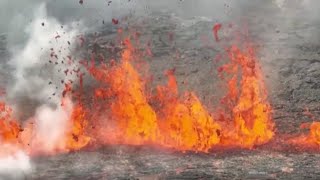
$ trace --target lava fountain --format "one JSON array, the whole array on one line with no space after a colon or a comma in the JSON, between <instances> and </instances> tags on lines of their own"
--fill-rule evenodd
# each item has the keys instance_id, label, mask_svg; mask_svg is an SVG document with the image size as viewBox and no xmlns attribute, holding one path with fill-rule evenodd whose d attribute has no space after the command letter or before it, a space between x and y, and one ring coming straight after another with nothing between
<instances>
[{"instance_id":1,"label":"lava fountain","mask_svg":"<svg viewBox=\"0 0 320 180\"><path fill-rule=\"evenodd\" d=\"M182 95L179 95L176 81L173 70L169 70L166 74L168 77L168 83L164 86L158 86L154 97L148 97L145 88L145 80L141 77L132 64L135 50L131 42L126 40L126 50L123 52L121 61L118 64L113 61L110 65L101 63L98 67L94 62L86 66L92 76L107 88L98 88L95 92L95 98L112 99L109 105L97 105L96 107L107 114L104 118L108 127L100 127L105 144L128 144L132 145L153 144L172 148L177 150L186 151L186 150L207 152L216 145L233 146L239 146L245 148L251 148L255 145L260 145L268 142L274 135L274 126L271 117L271 107L267 101L267 97L266 92L257 60L254 56L253 49L251 49L247 52L243 52L234 45L228 51L230 63L223 66L220 70L227 73L231 78L228 83L229 92L222 100L232 112L230 116L233 123L228 119L224 119L222 124L226 124L225 128L221 128L221 126L210 114L206 108L199 100L194 92L186 92ZM151 106L151 101L155 106ZM97 119L101 119L100 115Z\"/></svg>"},{"instance_id":2,"label":"lava fountain","mask_svg":"<svg viewBox=\"0 0 320 180\"><path fill-rule=\"evenodd\" d=\"M219 136L220 126L216 123L203 106L194 93L189 92L182 98L178 97L177 85L173 73L168 74L169 80L167 86L158 86L157 93L154 98L156 104L162 108L155 108L150 105L151 98L146 95L144 84L145 81L141 78L131 63L134 51L132 48L128 48L123 52L121 62L108 68L108 65L92 66L88 68L91 75L109 87L104 89L100 88L96 90L95 98L112 98L112 102L110 102L110 109L108 117L108 127L101 127L102 136L105 137L104 142L108 144L123 144L138 145L147 144L158 145L184 151L186 150L201 151L207 151L214 145L219 143ZM131 42L127 40L127 47L132 47ZM108 112L106 109L102 110ZM105 107L109 106L101 105Z\"/></svg>"},{"instance_id":3,"label":"lava fountain","mask_svg":"<svg viewBox=\"0 0 320 180\"><path fill-rule=\"evenodd\" d=\"M2 102L1 107L1 144L15 144L30 154L52 154L63 152L75 151L92 144L105 145L125 144L130 145L154 145L181 151L208 152L216 146L234 146L244 148L249 148L266 143L271 140L274 135L274 126L271 115L271 107L267 100L267 95L258 61L255 56L253 48L249 46L243 51L234 45L227 49L227 58L231 61L219 69L221 75L227 78L228 92L222 100L221 106L225 106L225 110L221 113L223 118L216 118L201 102L195 92L179 92L174 70L169 70L165 73L168 79L167 85L158 85L153 94L147 93L146 88L147 81L135 68L136 58L140 58L138 51L129 38L123 41L125 48L122 53L120 61L97 61L93 58L90 62L80 61L87 73L98 84L91 92L85 92L82 87L83 81L81 74L80 79L80 88L75 88L66 82L61 105L57 111L63 114L59 116L65 118L68 123L63 133L55 137L55 141L48 141L42 133L38 131L38 127L45 126L37 121L36 117L30 119L20 128L16 120L11 120L11 110ZM88 99L92 100L91 106L87 104ZM80 98L86 95L90 98ZM54 119L55 114L50 113Z\"/></svg>"},{"instance_id":4,"label":"lava fountain","mask_svg":"<svg viewBox=\"0 0 320 180\"><path fill-rule=\"evenodd\" d=\"M262 76L258 61L255 56L253 47L249 46L246 47L245 51L241 51L237 46L234 45L226 51L230 62L218 69L222 76L224 72L228 77L228 93L222 100L223 104L225 104L227 111L223 113L225 118L222 122L228 122L233 121L233 125L227 124L230 128L224 129L223 133L222 144L231 145L236 145L247 148L251 148L255 145L260 145L268 142L274 135L274 124L272 120L272 110L270 105L267 100L267 93ZM225 113L229 111L229 115Z\"/></svg>"}]
</instances>

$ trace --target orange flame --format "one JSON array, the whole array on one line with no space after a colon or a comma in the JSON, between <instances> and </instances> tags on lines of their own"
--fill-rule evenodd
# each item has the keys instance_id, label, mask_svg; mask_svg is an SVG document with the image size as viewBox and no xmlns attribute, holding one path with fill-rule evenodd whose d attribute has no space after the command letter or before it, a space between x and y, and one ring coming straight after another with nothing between
<instances>
[{"instance_id":1,"label":"orange flame","mask_svg":"<svg viewBox=\"0 0 320 180\"><path fill-rule=\"evenodd\" d=\"M96 66L94 60L86 67L91 76L98 81L100 86L94 90L94 108L85 106L81 99L72 109L71 115L68 119L68 126L62 137L52 146L45 147L46 139L37 134L35 120L28 121L24 127L24 132L20 134L20 129L17 122L7 120L9 112L4 105L0 106L4 118L0 119L0 138L14 144L18 136L23 147L32 154L43 153L48 154L78 150L86 146L94 137L97 142L102 144L157 145L183 151L188 150L206 152L218 145L232 145L249 148L266 143L271 140L274 135L274 125L271 118L271 107L267 101L267 97L259 66L251 47L245 53L235 46L231 47L228 52L230 63L222 67L222 72L226 72L230 78L228 82L228 92L223 101L230 112L224 112L224 121L218 123L210 114L194 92L186 92L182 95L178 92L177 82L173 71L167 71L168 81L165 86L158 86L154 97L149 97L146 92L145 85L146 81L134 68L134 62L136 50L129 40L125 40L126 49L123 51L121 61L117 63L112 61L110 65L102 64ZM88 136L88 123L98 126L97 130ZM71 86L67 85L63 95L64 99L68 92L72 91ZM67 101L62 108L70 108Z\"/></svg>"},{"instance_id":2,"label":"orange flame","mask_svg":"<svg viewBox=\"0 0 320 180\"><path fill-rule=\"evenodd\" d=\"M87 121L85 115L85 111L81 105L76 105L75 107L71 107L72 108L70 117L68 117L66 125L65 130L54 142L48 142L47 138L43 134L39 134L37 127L33 119L27 122L22 138L23 138L24 145L28 144L27 148L30 154L54 154L63 152L75 151L80 149L86 146L90 142L90 137L85 135L85 129L87 125ZM68 109L71 105L68 103L63 103L62 106L63 109Z\"/></svg>"},{"instance_id":3,"label":"orange flame","mask_svg":"<svg viewBox=\"0 0 320 180\"><path fill-rule=\"evenodd\" d=\"M203 106L197 97L193 92L186 92L184 96L181 98L178 97L178 93L176 80L172 71L167 72L168 79L168 83L166 87L158 87L158 95L157 97L160 103L160 114L162 114L159 119L159 123L163 139L164 145L182 150L190 150L207 152L207 151L220 142L220 125L216 123Z\"/></svg>"},{"instance_id":4,"label":"orange flame","mask_svg":"<svg viewBox=\"0 0 320 180\"><path fill-rule=\"evenodd\" d=\"M19 142L19 137L21 129L17 121L12 118L12 109L3 102L0 102L0 158L10 156L21 150L22 146Z\"/></svg>"},{"instance_id":5,"label":"orange flame","mask_svg":"<svg viewBox=\"0 0 320 180\"><path fill-rule=\"evenodd\" d=\"M34 119L32 119L26 122L24 128L20 130L19 123L11 118L12 110L2 102L0 104L0 114L1 112L0 121L0 145L9 145L2 148L0 155L4 153L4 154L8 154L8 151L12 153L12 148L16 150L23 149L30 154L54 154L58 152L67 152L80 149L88 144L90 140L90 138L84 135L86 123L84 116L84 110L79 106L73 108L72 114L68 122L70 126L62 137L57 142L53 143L48 141L45 136L41 136L37 131ZM7 151L6 148L9 148Z\"/></svg>"},{"instance_id":6,"label":"orange flame","mask_svg":"<svg viewBox=\"0 0 320 180\"><path fill-rule=\"evenodd\" d=\"M289 139L288 143L291 144L301 146L305 148L307 147L308 148L314 149L314 148L318 149L320 146L320 122L317 122L314 113L313 115L307 107L303 113L304 115L313 120L313 122L309 122L303 123L300 125L300 129L309 129L309 134L303 134L299 136L294 137L290 139Z\"/></svg>"},{"instance_id":7,"label":"orange flame","mask_svg":"<svg viewBox=\"0 0 320 180\"><path fill-rule=\"evenodd\" d=\"M306 137L306 142L311 144L315 144L319 146L320 146L320 122L313 122L310 127L310 131L309 136Z\"/></svg>"},{"instance_id":8,"label":"orange flame","mask_svg":"<svg viewBox=\"0 0 320 180\"><path fill-rule=\"evenodd\" d=\"M206 151L219 142L218 132L221 127L215 123L198 99L193 93L186 93L185 100L179 100L176 82L173 74L169 75L168 87L158 87L157 103L162 105L160 112L155 111L153 107L149 103L149 99L146 95L143 81L131 64L133 49L129 43L129 48L124 51L122 55L122 60L119 65L116 65L109 68L104 68L92 66L89 70L94 77L98 80L109 85L110 89L108 90L99 89L95 94L97 98L113 97L111 104L111 113L107 128L102 128L106 143L113 144L129 144L133 145L150 144L154 144L181 150L185 150ZM172 93L171 99L166 97L165 93Z\"/></svg>"},{"instance_id":9,"label":"orange flame","mask_svg":"<svg viewBox=\"0 0 320 180\"><path fill-rule=\"evenodd\" d=\"M314 122L310 124L309 125L310 130L308 135L301 135L297 137L293 138L289 140L289 143L297 145L306 147L319 148L320 146L320 122Z\"/></svg>"},{"instance_id":10,"label":"orange flame","mask_svg":"<svg viewBox=\"0 0 320 180\"><path fill-rule=\"evenodd\" d=\"M102 133L105 138L103 141L113 144L121 144L140 145L155 142L159 132L157 129L156 114L148 103L144 91L143 84L138 74L129 62L132 54L130 48L123 52L122 56L122 60L119 65L115 65L109 68L105 66L98 67L92 66L88 71L98 80L109 85L110 89L106 91L102 89L96 91L96 98L112 98L112 101L110 105L111 115L112 113L111 119L107 119L108 123L108 127L104 128ZM103 111L108 112L103 107Z\"/></svg>"},{"instance_id":11,"label":"orange flame","mask_svg":"<svg viewBox=\"0 0 320 180\"><path fill-rule=\"evenodd\" d=\"M228 52L229 57L231 61L230 63L222 67L222 71L232 76L231 77L228 84L229 92L224 99L229 109L231 109L234 125L233 130L222 131L226 138L222 138L222 143L225 144L238 145L247 148L251 148L255 145L263 144L269 141L273 137L274 133L273 129L274 125L271 119L271 107L267 102L266 97L266 93L258 63L253 54L253 49L249 47L248 52L244 52L235 46L232 46ZM239 74L241 74L241 79L239 80Z\"/></svg>"},{"instance_id":12,"label":"orange flame","mask_svg":"<svg viewBox=\"0 0 320 180\"><path fill-rule=\"evenodd\" d=\"M12 109L2 102L0 102L0 140L1 144L10 143L15 143L19 142L17 141L19 136L20 128L18 124L15 120L12 119Z\"/></svg>"},{"instance_id":13,"label":"orange flame","mask_svg":"<svg viewBox=\"0 0 320 180\"><path fill-rule=\"evenodd\" d=\"M232 116L235 124L230 128L221 130L220 126L210 115L193 92L186 92L184 96L180 97L173 71L167 73L169 83L165 86L158 86L154 106L150 106L150 99L146 95L144 87L144 82L131 64L134 49L130 42L126 41L129 44L127 49L123 52L122 59L119 65L111 65L111 67L104 65L97 67L93 65L89 68L89 72L99 81L109 85L109 89L100 88L95 92L96 98L112 98L110 115L108 117L108 128L102 128L106 143L115 144L130 144L134 145L149 144L155 144L184 151L189 150L206 152L214 146L219 144L226 145L234 145L248 148L268 142L274 136L273 127L273 123L271 119L271 108L266 99L266 91L262 81L260 70L252 53L243 53L236 47L232 47L229 52L231 63L224 66L224 70L233 76L229 82L229 92L225 100L229 105L232 110ZM238 85L238 74L242 72L240 87Z\"/></svg>"},{"instance_id":14,"label":"orange flame","mask_svg":"<svg viewBox=\"0 0 320 180\"><path fill-rule=\"evenodd\" d=\"M91 139L89 136L85 135L85 131L87 126L88 121L87 121L85 116L86 116L85 112L82 106L80 105L76 105L78 106L74 107L70 118L70 126L71 126L65 135L65 139L62 140L65 144L64 150L65 149L68 151L73 151L78 150L84 147L89 143Z\"/></svg>"}]
</instances>

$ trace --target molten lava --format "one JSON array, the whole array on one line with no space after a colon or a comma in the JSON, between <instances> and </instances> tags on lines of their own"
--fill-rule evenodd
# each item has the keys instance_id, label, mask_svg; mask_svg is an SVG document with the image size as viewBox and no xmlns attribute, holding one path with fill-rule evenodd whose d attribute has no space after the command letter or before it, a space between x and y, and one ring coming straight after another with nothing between
<instances>
[{"instance_id":1,"label":"molten lava","mask_svg":"<svg viewBox=\"0 0 320 180\"><path fill-rule=\"evenodd\" d=\"M310 131L309 135L305 138L305 142L311 144L315 144L319 146L320 144L320 122L313 122L310 127Z\"/></svg>"},{"instance_id":2,"label":"molten lava","mask_svg":"<svg viewBox=\"0 0 320 180\"><path fill-rule=\"evenodd\" d=\"M273 123L271 119L271 108L267 101L266 92L257 62L251 49L247 53L241 52L238 48L234 46L228 51L231 62L223 67L223 71L228 73L231 78L229 81L229 94L223 99L231 111L230 117L232 117L233 124L228 123L226 118L225 121L227 128L223 129L221 127L208 112L204 106L193 92L185 92L183 96L179 95L177 84L173 71L167 71L168 81L167 86L157 86L157 93L154 98L147 97L144 84L146 81L142 79L132 65L135 51L130 41L126 41L127 45L127 49L123 52L121 61L117 64L113 62L109 65L103 64L97 67L93 62L88 69L91 75L107 88L98 88L95 92L95 98L100 103L95 106L106 114L103 118L107 127L101 127L104 139L104 143L111 144L128 144L132 145L153 144L184 151L189 150L206 152L216 145L233 145L248 148L268 142L274 136L273 127ZM108 99L107 104L101 105L101 99ZM101 120L101 114L96 118ZM106 109L110 106L110 110Z\"/></svg>"},{"instance_id":3,"label":"molten lava","mask_svg":"<svg viewBox=\"0 0 320 180\"><path fill-rule=\"evenodd\" d=\"M300 146L304 147L319 148L320 146L320 122L312 122L311 124L305 125L303 126L309 126L307 127L302 127L304 128L308 128L309 130L309 134L305 135L301 135L297 137L293 138L289 140L289 143Z\"/></svg>"},{"instance_id":4,"label":"molten lava","mask_svg":"<svg viewBox=\"0 0 320 180\"><path fill-rule=\"evenodd\" d=\"M61 153L78 150L86 146L90 142L90 137L85 135L85 130L87 123L84 110L81 105L77 105L73 106L70 100L64 99L64 102L61 106L61 111L67 115L59 118L65 118L65 127L59 127L63 130L52 129L53 133L48 132L48 133L42 131L48 126L47 124L35 119L32 119L27 122L25 126L24 131L21 135L22 141L30 154L52 154Z\"/></svg>"},{"instance_id":5,"label":"molten lava","mask_svg":"<svg viewBox=\"0 0 320 180\"><path fill-rule=\"evenodd\" d=\"M173 71L168 71L167 75L169 80L167 86L163 87L159 86L157 98L160 105L159 116L159 123L164 145L167 146L182 150L190 150L207 152L207 151L220 142L220 132L221 128L209 114L196 95L192 92L187 92L179 99L176 80Z\"/></svg>"},{"instance_id":6,"label":"molten lava","mask_svg":"<svg viewBox=\"0 0 320 180\"><path fill-rule=\"evenodd\" d=\"M221 72L225 72L230 78L228 85L229 92L223 100L223 102L227 105L227 109L231 112L231 118L234 124L230 128L224 129L223 133L222 144L231 145L238 145L247 148L251 148L255 145L263 144L269 141L274 135L274 125L271 118L271 108L267 100L266 90L264 84L259 66L251 47L248 47L247 52L241 51L237 46L232 46L228 51L228 56L230 60L230 63L223 66L220 70ZM227 117L228 113L224 116ZM226 121L230 121L227 118Z\"/></svg>"},{"instance_id":7,"label":"molten lava","mask_svg":"<svg viewBox=\"0 0 320 180\"><path fill-rule=\"evenodd\" d=\"M83 111L83 106L79 105L75 106L77 107L73 107L73 110L70 118L69 125L70 126L67 131L65 135L65 139L63 141L65 144L64 149L68 151L73 151L78 150L84 147L88 144L91 139L89 136L85 135L86 131L85 132L87 125L88 122L85 116L86 116L84 109Z\"/></svg>"},{"instance_id":8,"label":"molten lava","mask_svg":"<svg viewBox=\"0 0 320 180\"><path fill-rule=\"evenodd\" d=\"M0 104L0 111L1 115L0 120L0 127L1 149L0 156L3 154L8 154L8 150L11 154L16 153L13 151L22 150L30 154L54 154L58 152L67 152L80 149L88 144L90 138L84 135L86 121L84 117L84 112L80 106L72 108L72 113L68 120L68 127L66 127L66 131L62 134L53 142L48 141L47 136L43 135L39 130L36 123L35 119L32 119L26 122L23 129L20 128L18 122L12 119L11 114L12 110L2 102Z\"/></svg>"},{"instance_id":9,"label":"molten lava","mask_svg":"<svg viewBox=\"0 0 320 180\"><path fill-rule=\"evenodd\" d=\"M17 122L13 119L12 118L12 109L5 104L4 102L0 102L0 140L1 144L7 144L5 143L12 144L12 143L15 144L18 142L19 132L20 134L20 128Z\"/></svg>"},{"instance_id":10,"label":"molten lava","mask_svg":"<svg viewBox=\"0 0 320 180\"><path fill-rule=\"evenodd\" d=\"M0 158L8 157L12 155L21 150L21 145L19 142L19 137L21 129L20 128L18 123L12 117L12 109L3 102L0 102Z\"/></svg>"},{"instance_id":11,"label":"molten lava","mask_svg":"<svg viewBox=\"0 0 320 180\"><path fill-rule=\"evenodd\" d=\"M108 127L102 129L102 133L105 138L103 141L109 144L124 144L137 145L148 144L159 145L179 150L208 151L211 147L219 142L219 136L220 126L215 123L198 99L193 93L186 93L184 99L178 98L177 86L173 74L169 74L169 82L167 87L158 87L158 93L156 97L156 103L162 108L158 111L149 104L150 98L146 96L144 82L130 63L133 51L131 47L123 51L121 62L106 69L107 65L99 66L90 66L89 71L96 79L105 84L109 85L109 89L98 89L95 94L97 98L112 98L110 105L110 113L107 117ZM108 112L105 108L103 112Z\"/></svg>"},{"instance_id":12,"label":"molten lava","mask_svg":"<svg viewBox=\"0 0 320 180\"><path fill-rule=\"evenodd\" d=\"M230 62L220 69L221 75L225 75L228 79L228 92L222 101L226 108L222 113L224 118L215 119L201 102L194 92L179 93L176 79L172 69L167 72L168 81L166 85L158 86L152 95L146 89L148 80L139 74L135 67L137 57L141 58L137 53L138 49L129 40L124 41L125 47L119 62L113 60L108 64L102 61L92 60L90 64L83 63L90 76L96 80L94 90L84 93L90 98L77 98L76 103L71 101L70 92L74 92L80 96L84 92L82 88L72 89L71 84L66 84L62 100L62 106L58 108L67 122L62 133L54 137L55 141L47 141L46 132L38 132L41 126L48 126L35 117L25 122L22 134L17 121L11 120L11 111L2 103L0 107L1 114L0 123L0 133L1 143L16 144L30 154L48 154L78 150L88 145L90 141L100 144L156 145L182 151L206 152L218 145L249 148L266 143L271 140L274 135L274 125L271 118L271 108L267 100L267 96L259 65L251 47L247 47L246 51L242 51L234 45L227 51ZM313 141L319 142L319 124L311 126L312 132L309 139ZM80 76L80 87L83 82L82 76Z\"/></svg>"},{"instance_id":13,"label":"molten lava","mask_svg":"<svg viewBox=\"0 0 320 180\"><path fill-rule=\"evenodd\" d=\"M289 139L288 143L292 145L292 144L301 147L305 148L305 147L313 149L319 149L320 145L320 122L318 121L316 121L316 119L315 115L310 112L308 108L307 109L306 107L305 112L302 113L309 118L312 119L313 122L302 123L300 126L300 129L308 129L309 131L309 133L307 134L303 134L299 136L294 137L290 139Z\"/></svg>"},{"instance_id":14,"label":"molten lava","mask_svg":"<svg viewBox=\"0 0 320 180\"><path fill-rule=\"evenodd\" d=\"M115 144L121 144L140 145L155 142L159 132L157 128L156 114L148 103L147 98L145 95L143 84L138 74L130 63L131 51L128 49L123 52L121 63L104 69L105 66L98 67L92 66L89 71L98 81L109 86L108 90L100 88L96 92L96 98L105 98L112 99L109 105L105 106L105 108L100 108L103 112L107 113L110 107L110 115L101 118L111 117L109 119L105 119L108 123L106 128L102 128L106 143ZM105 104L101 103L96 106L102 106Z\"/></svg>"}]
</instances>

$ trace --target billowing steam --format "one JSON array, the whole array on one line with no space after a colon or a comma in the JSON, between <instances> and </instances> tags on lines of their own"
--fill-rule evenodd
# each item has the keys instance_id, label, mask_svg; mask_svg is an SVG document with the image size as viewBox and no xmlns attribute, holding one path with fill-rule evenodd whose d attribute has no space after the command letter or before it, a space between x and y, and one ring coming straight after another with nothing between
<instances>
[{"instance_id":1,"label":"billowing steam","mask_svg":"<svg viewBox=\"0 0 320 180\"><path fill-rule=\"evenodd\" d=\"M8 98L13 100L18 97L24 96L28 98L29 103L38 102L40 106L36 109L35 118L38 123L37 129L41 135L49 138L51 142L55 142L54 138L61 136L66 126L66 122L67 116L71 113L65 112L60 108L61 92L63 89L64 83L60 82L75 81L75 75L70 75L66 76L64 72L67 68L67 61L66 57L70 55L72 50L75 38L77 34L76 28L71 26L61 26L59 22L55 19L46 15L46 8L44 4L42 4L35 13L35 18L31 24L27 27L26 32L29 36L26 46L20 50L16 50L11 54L15 54L9 63L15 69L14 76L14 84L8 88ZM18 107L20 112L24 111L23 107Z\"/></svg>"},{"instance_id":2,"label":"billowing steam","mask_svg":"<svg viewBox=\"0 0 320 180\"><path fill-rule=\"evenodd\" d=\"M30 161L30 158L23 152L22 151L18 151L14 156L8 156L0 159L0 180L11 179L23 179L26 174L30 173L32 169Z\"/></svg>"},{"instance_id":3,"label":"billowing steam","mask_svg":"<svg viewBox=\"0 0 320 180\"><path fill-rule=\"evenodd\" d=\"M9 92L8 97L14 97L18 94L25 94L31 99L39 101L47 101L49 95L50 95L56 91L56 87L48 86L48 82L53 79L64 80L65 77L61 71L59 74L58 70L65 68L64 58L71 54L72 47L71 43L77 34L74 27L61 26L59 22L53 18L47 17L45 5L43 3L35 13L35 18L31 24L27 26L26 30L25 30L29 37L25 47L20 50L14 49L12 53L14 55L9 64L14 67L15 82L8 92ZM53 103L57 104L59 100L58 96L51 97Z\"/></svg>"},{"instance_id":4,"label":"billowing steam","mask_svg":"<svg viewBox=\"0 0 320 180\"><path fill-rule=\"evenodd\" d=\"M72 109L72 102L66 99L64 108L61 108L61 92L64 87L64 82L71 81L75 81L75 75L70 75L66 76L64 72L67 68L76 68L67 63L67 56L71 55L75 39L78 32L73 24L62 26L55 18L47 16L45 4L41 4L35 11L33 21L25 28L25 32L28 36L25 46L21 48L10 48L12 56L9 65L14 70L13 75L13 81L7 86L7 99L12 102L16 112L25 112L33 109L28 108L28 104L35 104L34 114L29 117L36 122L36 126L32 135L35 139L44 139L44 142L40 142L44 151L48 149L58 148L64 145L57 141L62 137L69 126L68 122ZM19 151L14 156L10 156L0 160L0 172L16 171L19 169L26 173L31 171L29 159L23 152ZM16 104L18 98L24 98L27 104L23 105Z\"/></svg>"},{"instance_id":5,"label":"billowing steam","mask_svg":"<svg viewBox=\"0 0 320 180\"><path fill-rule=\"evenodd\" d=\"M71 126L68 122L71 115L73 106L71 101L68 99L64 104L63 109L60 105L55 109L52 108L46 105L43 105L36 110L35 119L36 128L34 133L33 138L40 141L35 142L41 145L41 150L47 152L53 149L63 149L65 146L64 142L59 141L65 137L66 129Z\"/></svg>"}]
</instances>

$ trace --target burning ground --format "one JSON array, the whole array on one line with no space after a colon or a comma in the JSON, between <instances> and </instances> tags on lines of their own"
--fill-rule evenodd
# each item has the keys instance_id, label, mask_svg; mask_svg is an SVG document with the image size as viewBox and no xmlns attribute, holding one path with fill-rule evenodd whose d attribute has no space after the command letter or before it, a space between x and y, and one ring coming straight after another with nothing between
<instances>
[{"instance_id":1,"label":"burning ground","mask_svg":"<svg viewBox=\"0 0 320 180\"><path fill-rule=\"evenodd\" d=\"M105 179L118 178L197 178L207 179L214 178L228 179L255 178L316 178L318 168L317 157L319 137L317 123L304 123L317 120L317 78L318 54L305 32L313 29L316 25L293 23L289 26L282 26L276 21L282 21L280 11L272 6L254 10L245 15L249 25L240 27L238 23L230 22L218 24L206 18L194 18L184 19L174 15L161 14L153 14L148 17L115 19L101 28L98 32L78 36L76 32L65 30L77 41L65 40L63 34L56 33L52 40L59 42L64 41L62 48L50 50L45 60L50 69L58 72L59 76L47 78L45 85L57 90L48 97L52 103L37 109L34 116L29 116L27 121L13 120L24 116L15 116L8 105L1 104L3 128L2 135L3 145L9 144L8 150L2 153L4 157L9 156L19 150L31 156L33 169L26 177L35 179L54 178L82 179L99 178ZM63 124L63 132L50 133L53 129L60 128L41 120L48 119L54 122L54 117L59 117L59 124ZM276 18L262 19L255 16L260 9ZM70 57L64 46L74 44ZM51 105L59 105L52 111ZM300 25L307 29L299 31ZM75 51L82 54L71 54ZM276 29L269 28L270 24Z\"/></svg>"}]
</instances>

